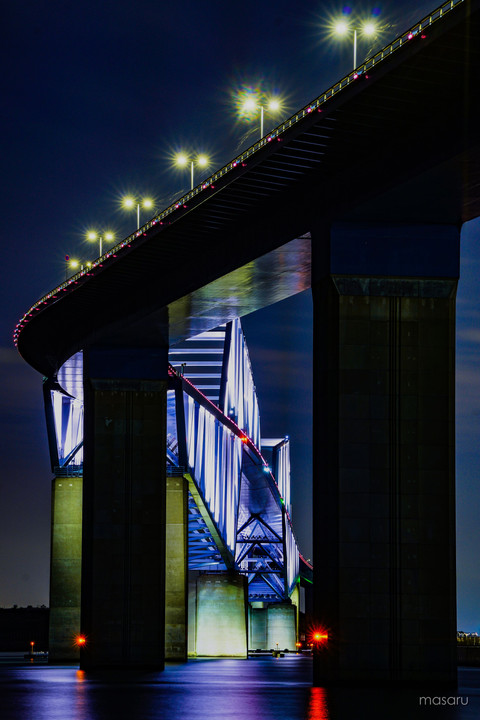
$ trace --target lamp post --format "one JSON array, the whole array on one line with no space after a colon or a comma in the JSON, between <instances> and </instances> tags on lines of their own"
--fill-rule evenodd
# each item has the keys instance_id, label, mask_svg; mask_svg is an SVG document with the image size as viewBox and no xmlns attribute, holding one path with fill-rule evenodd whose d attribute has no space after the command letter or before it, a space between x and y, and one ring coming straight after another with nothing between
<instances>
[{"instance_id":1,"label":"lamp post","mask_svg":"<svg viewBox=\"0 0 480 720\"><path fill-rule=\"evenodd\" d=\"M358 26L351 26L346 20L339 20L334 27L334 34L341 36L346 36L353 29L354 40L353 55L353 69L355 70L357 66L357 37L359 33L366 36L373 36L377 31L377 27L374 22L371 21L365 22Z\"/></svg>"},{"instance_id":2,"label":"lamp post","mask_svg":"<svg viewBox=\"0 0 480 720\"><path fill-rule=\"evenodd\" d=\"M210 162L209 158L205 154L200 154L193 158L189 157L186 153L180 152L175 157L174 162L177 167L186 167L190 166L190 173L191 189L195 188L194 187L194 167L196 166L204 168L208 166Z\"/></svg>"},{"instance_id":3,"label":"lamp post","mask_svg":"<svg viewBox=\"0 0 480 720\"><path fill-rule=\"evenodd\" d=\"M98 234L94 231L88 231L87 234L87 241L94 242L98 240L99 244L99 257L101 257L103 253L103 240L110 242L114 240L114 234L111 232L105 232L103 236Z\"/></svg>"},{"instance_id":4,"label":"lamp post","mask_svg":"<svg viewBox=\"0 0 480 720\"><path fill-rule=\"evenodd\" d=\"M266 109L273 113L278 112L281 108L281 103L277 98L273 97L265 102L259 102L252 96L245 99L240 108L243 113L249 115L253 113L257 110L260 110L260 140L264 135L264 113Z\"/></svg>"},{"instance_id":5,"label":"lamp post","mask_svg":"<svg viewBox=\"0 0 480 720\"><path fill-rule=\"evenodd\" d=\"M147 209L151 209L153 206L153 201L150 197L138 199L130 196L123 198L122 204L124 208L128 209L132 209L136 207L137 215L137 230L140 226L140 207Z\"/></svg>"}]
</instances>

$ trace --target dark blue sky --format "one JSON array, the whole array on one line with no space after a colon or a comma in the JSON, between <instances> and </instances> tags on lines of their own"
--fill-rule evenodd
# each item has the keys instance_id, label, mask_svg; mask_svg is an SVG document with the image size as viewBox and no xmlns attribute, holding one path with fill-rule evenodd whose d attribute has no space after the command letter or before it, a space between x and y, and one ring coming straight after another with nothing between
<instances>
[{"instance_id":1,"label":"dark blue sky","mask_svg":"<svg viewBox=\"0 0 480 720\"><path fill-rule=\"evenodd\" d=\"M212 0L171 3L146 0L67 3L56 0L18 0L3 8L1 154L3 184L0 229L2 245L2 311L0 319L0 605L48 603L50 484L40 376L23 362L12 345L12 331L18 319L37 298L63 280L65 253L85 260L94 257L94 249L83 240L87 228L113 229L119 239L134 229L134 217L119 208L119 197L126 192L153 195L161 208L187 188L188 176L170 168L170 156L177 149L208 152L220 167L254 138L252 125L237 122L231 101L234 89L256 84L285 96L287 115L308 102L350 70L352 45L328 40L324 26L345 4L311 0L223 2ZM309 512L311 479L310 416L298 409L310 406L311 301L307 292L246 320L245 324L260 401L264 436L291 435L293 446L293 492L294 518L302 552L311 555ZM480 573L478 561L480 386L479 222L474 222L464 229L462 241L462 279L458 301L457 417L459 625L468 630L480 630ZM358 15L368 17L375 9L384 28L384 43L434 8L434 3L421 1L349 3ZM359 61L371 49L363 40L359 46Z\"/></svg>"}]
</instances>

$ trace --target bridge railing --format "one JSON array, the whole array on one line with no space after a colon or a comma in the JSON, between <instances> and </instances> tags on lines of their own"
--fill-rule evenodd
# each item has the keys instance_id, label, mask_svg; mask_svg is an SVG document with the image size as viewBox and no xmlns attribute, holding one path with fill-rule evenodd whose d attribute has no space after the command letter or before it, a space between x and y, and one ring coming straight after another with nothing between
<instances>
[{"instance_id":1,"label":"bridge railing","mask_svg":"<svg viewBox=\"0 0 480 720\"><path fill-rule=\"evenodd\" d=\"M240 166L244 166L249 158L313 112L322 112L322 106L329 100L389 57L408 43L417 39L424 39L424 32L459 5L463 4L467 0L448 0L406 31L311 102L275 128L257 142L169 206L136 231L92 263L91 267L81 270L35 303L20 320L15 329L13 338L16 346L22 328L43 305L48 305L50 301L59 299L61 293L73 289L75 285L82 283L108 260L117 257L117 253L130 246L138 238L145 235L148 230L157 225L169 224L169 216L177 211L188 208L188 204L201 193L215 189L215 183Z\"/></svg>"}]
</instances>

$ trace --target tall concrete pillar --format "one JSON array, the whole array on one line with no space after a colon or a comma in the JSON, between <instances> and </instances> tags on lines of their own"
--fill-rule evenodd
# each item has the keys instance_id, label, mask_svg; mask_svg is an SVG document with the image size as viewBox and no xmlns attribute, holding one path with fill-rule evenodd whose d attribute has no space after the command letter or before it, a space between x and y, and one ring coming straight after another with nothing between
<instances>
[{"instance_id":1,"label":"tall concrete pillar","mask_svg":"<svg viewBox=\"0 0 480 720\"><path fill-rule=\"evenodd\" d=\"M50 590L49 635L49 662L74 661L78 662L79 652L75 640L80 628L81 572L82 512L82 477L57 477L52 482L51 544Z\"/></svg>"},{"instance_id":2,"label":"tall concrete pillar","mask_svg":"<svg viewBox=\"0 0 480 720\"><path fill-rule=\"evenodd\" d=\"M248 654L247 637L247 582L245 576L231 572L200 575L197 579L197 587L196 648L197 656L214 657L231 657L246 658Z\"/></svg>"},{"instance_id":3,"label":"tall concrete pillar","mask_svg":"<svg viewBox=\"0 0 480 720\"><path fill-rule=\"evenodd\" d=\"M394 682L456 681L454 409L455 296L459 265L459 231L454 227L360 226L341 225L313 234L314 366L314 476L315 612L317 621L330 636L315 662L315 683L351 681Z\"/></svg>"},{"instance_id":4,"label":"tall concrete pillar","mask_svg":"<svg viewBox=\"0 0 480 720\"><path fill-rule=\"evenodd\" d=\"M166 660L187 661L187 620L188 588L188 481L181 476L167 477L166 486L166 557L165 580L165 656Z\"/></svg>"},{"instance_id":5,"label":"tall concrete pillar","mask_svg":"<svg viewBox=\"0 0 480 720\"><path fill-rule=\"evenodd\" d=\"M88 641L81 653L81 668L91 668L112 666L162 668L165 637L164 573L165 569L165 520L167 351L162 348L114 348L94 347L84 351L85 428L84 465L81 629Z\"/></svg>"}]
</instances>

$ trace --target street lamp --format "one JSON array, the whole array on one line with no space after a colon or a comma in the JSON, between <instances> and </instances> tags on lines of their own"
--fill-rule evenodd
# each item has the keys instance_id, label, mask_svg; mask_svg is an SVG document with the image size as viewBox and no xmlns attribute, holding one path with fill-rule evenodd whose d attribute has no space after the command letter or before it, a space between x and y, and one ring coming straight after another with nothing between
<instances>
[{"instance_id":1,"label":"street lamp","mask_svg":"<svg viewBox=\"0 0 480 720\"><path fill-rule=\"evenodd\" d=\"M372 21L367 21L358 26L351 26L346 20L339 20L334 26L334 34L341 36L346 36L352 29L354 34L353 65L353 69L355 70L357 66L357 35L360 33L365 36L370 37L374 35L377 31L377 25Z\"/></svg>"},{"instance_id":2,"label":"street lamp","mask_svg":"<svg viewBox=\"0 0 480 720\"><path fill-rule=\"evenodd\" d=\"M99 257L101 257L103 253L103 240L110 242L114 240L114 234L111 232L105 232L103 236L99 235L94 231L89 231L87 234L87 240L91 242L96 242L98 239L99 245Z\"/></svg>"},{"instance_id":3,"label":"street lamp","mask_svg":"<svg viewBox=\"0 0 480 720\"><path fill-rule=\"evenodd\" d=\"M128 196L123 199L122 203L124 208L129 209L134 209L136 206L137 214L137 230L140 226L140 207L143 207L145 209L151 209L153 206L153 201L150 197L139 199Z\"/></svg>"},{"instance_id":4,"label":"street lamp","mask_svg":"<svg viewBox=\"0 0 480 720\"><path fill-rule=\"evenodd\" d=\"M281 108L281 103L279 99L274 97L264 102L258 102L252 94L244 100L240 107L241 111L248 116L256 112L254 111L260 110L260 140L264 135L264 113L266 109L273 113L279 112Z\"/></svg>"},{"instance_id":5,"label":"street lamp","mask_svg":"<svg viewBox=\"0 0 480 720\"><path fill-rule=\"evenodd\" d=\"M65 259L65 271L66 273L65 278L67 281L69 270L77 272L79 269L83 270L85 265L78 260L73 258L66 254ZM91 266L91 262L86 262L85 267L90 268Z\"/></svg>"},{"instance_id":6,"label":"street lamp","mask_svg":"<svg viewBox=\"0 0 480 720\"><path fill-rule=\"evenodd\" d=\"M202 154L197 155L195 158L190 158L186 153L180 152L175 156L174 160L176 167L186 167L190 165L191 189L195 188L194 187L194 169L195 165L202 168L206 168L210 164L210 160L206 155Z\"/></svg>"}]
</instances>

